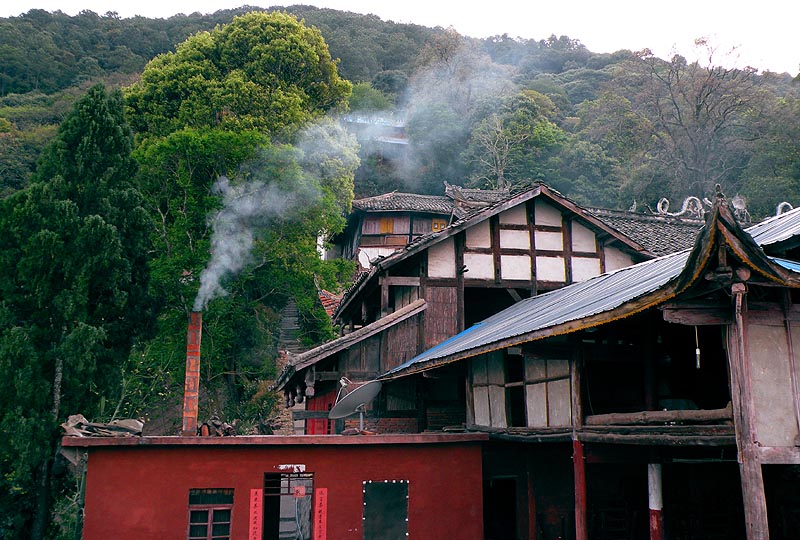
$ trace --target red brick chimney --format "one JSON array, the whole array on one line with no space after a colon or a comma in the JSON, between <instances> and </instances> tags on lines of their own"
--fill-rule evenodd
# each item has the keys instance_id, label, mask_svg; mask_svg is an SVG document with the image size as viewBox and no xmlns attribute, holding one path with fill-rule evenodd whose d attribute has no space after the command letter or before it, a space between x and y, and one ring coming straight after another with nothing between
<instances>
[{"instance_id":1,"label":"red brick chimney","mask_svg":"<svg viewBox=\"0 0 800 540\"><path fill-rule=\"evenodd\" d=\"M192 311L189 316L187 336L185 380L182 431L181 436L197 436L198 421L198 399L200 368L200 351L202 332L202 312Z\"/></svg>"}]
</instances>

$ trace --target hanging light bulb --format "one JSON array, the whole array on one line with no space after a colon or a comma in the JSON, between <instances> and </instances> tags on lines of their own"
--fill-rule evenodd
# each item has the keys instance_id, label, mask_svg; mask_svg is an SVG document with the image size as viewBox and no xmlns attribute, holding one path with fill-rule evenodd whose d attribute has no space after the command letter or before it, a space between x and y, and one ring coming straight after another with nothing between
<instances>
[{"instance_id":1,"label":"hanging light bulb","mask_svg":"<svg viewBox=\"0 0 800 540\"><path fill-rule=\"evenodd\" d=\"M695 349L696 357L696 368L697 370L701 369L701 352L699 344L699 339L697 326L694 327L695 331L696 351Z\"/></svg>"}]
</instances>

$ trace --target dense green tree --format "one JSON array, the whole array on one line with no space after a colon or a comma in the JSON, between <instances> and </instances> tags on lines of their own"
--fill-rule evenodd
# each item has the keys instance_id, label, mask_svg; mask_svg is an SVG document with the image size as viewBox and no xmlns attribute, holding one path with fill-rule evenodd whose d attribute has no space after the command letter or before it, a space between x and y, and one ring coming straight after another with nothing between
<instances>
[{"instance_id":1,"label":"dense green tree","mask_svg":"<svg viewBox=\"0 0 800 540\"><path fill-rule=\"evenodd\" d=\"M773 215L779 202L787 201L796 207L800 202L800 99L790 98L778 99L765 120L765 136L759 140L744 175L747 181L741 188L741 193L746 199L748 209L755 218Z\"/></svg>"},{"instance_id":2,"label":"dense green tree","mask_svg":"<svg viewBox=\"0 0 800 540\"><path fill-rule=\"evenodd\" d=\"M764 95L759 86L760 81L754 69L729 68L715 64L713 50L709 48L706 63L687 62L685 58L676 55L668 63L645 51L625 64L625 69L618 69L612 85L614 93L630 101L632 114L639 118L638 124L644 127L643 137L636 140L637 155L646 156L647 166L639 177L632 180L641 199L655 199L667 195L678 197L708 194L718 182L731 192L740 189L742 173L751 155L754 141L761 137L759 118L763 117ZM704 50L710 46L703 40L697 40L697 46ZM608 121L618 123L617 118L611 117Z\"/></svg>"},{"instance_id":3,"label":"dense green tree","mask_svg":"<svg viewBox=\"0 0 800 540\"><path fill-rule=\"evenodd\" d=\"M277 134L308 121L315 116L344 104L351 89L351 84L340 78L326 45L318 31L304 26L292 16L280 13L271 14L254 12L236 18L229 24L208 32L198 33L179 45L176 52L160 55L147 65L140 81L127 90L127 100L134 129L141 134L162 136L186 128L220 127L227 130L255 129L267 133Z\"/></svg>"},{"instance_id":4,"label":"dense green tree","mask_svg":"<svg viewBox=\"0 0 800 540\"><path fill-rule=\"evenodd\" d=\"M351 111L358 112L373 112L389 110L393 108L390 99L381 91L373 87L368 83L358 83L353 86L353 90L349 100L349 107Z\"/></svg>"},{"instance_id":5,"label":"dense green tree","mask_svg":"<svg viewBox=\"0 0 800 540\"><path fill-rule=\"evenodd\" d=\"M555 107L547 97L526 89L520 93L501 100L499 104L494 105L495 110L479 121L471 133L469 144L463 156L472 167L471 181L474 185L490 187L496 189L509 189L548 177L548 157L564 138L564 134L553 121L555 114Z\"/></svg>"},{"instance_id":6,"label":"dense green tree","mask_svg":"<svg viewBox=\"0 0 800 540\"><path fill-rule=\"evenodd\" d=\"M141 80L126 91L139 142L135 155L141 164L140 183L156 221L154 234L153 291L161 303L157 338L143 346L130 369L157 379L167 379L176 394L181 388L183 337L187 311L204 309L204 383L211 399L202 413L239 414L238 405L259 394L257 381L274 375L279 313L291 297L298 305L310 342L331 336L330 320L320 316L314 278L330 285L339 269L320 262L316 249L317 237L340 229L353 197L353 173L358 164L355 141L322 115L345 108L352 85L340 78L320 33L284 13L253 12L236 18L228 25L194 35L172 52L154 59L145 69ZM137 413L134 392L126 408ZM255 405L248 410L264 412L265 408Z\"/></svg>"},{"instance_id":7,"label":"dense green tree","mask_svg":"<svg viewBox=\"0 0 800 540\"><path fill-rule=\"evenodd\" d=\"M119 371L136 337L149 328L148 272L146 266L149 243L150 219L131 181L137 167L130 155L133 137L124 119L122 97L99 86L90 89L60 127L55 140L43 156L31 186L3 200L0 215L0 271L4 277L0 290L0 367L7 376L0 381L0 425L6 434L0 446L2 516L0 526L3 538L44 538L50 499L53 490L52 473L58 438L57 426L71 413L101 419L103 401L117 400Z\"/></svg>"}]
</instances>

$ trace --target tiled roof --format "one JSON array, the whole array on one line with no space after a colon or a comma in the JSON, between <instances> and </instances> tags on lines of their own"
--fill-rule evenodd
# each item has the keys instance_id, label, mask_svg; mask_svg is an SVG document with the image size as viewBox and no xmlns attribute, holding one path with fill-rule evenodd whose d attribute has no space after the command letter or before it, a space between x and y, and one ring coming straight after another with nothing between
<instances>
[{"instance_id":1,"label":"tiled roof","mask_svg":"<svg viewBox=\"0 0 800 540\"><path fill-rule=\"evenodd\" d=\"M384 194L368 198L358 199L353 201L353 208L358 210L378 212L399 211L414 211L427 212L450 215L453 210L453 203L451 199L445 196L422 195L409 193L394 192Z\"/></svg>"},{"instance_id":2,"label":"tiled roof","mask_svg":"<svg viewBox=\"0 0 800 540\"><path fill-rule=\"evenodd\" d=\"M586 208L587 212L636 242L652 253L658 256L676 252L684 249L691 248L699 230L704 224L703 220L659 215L651 215L626 211L621 211L591 208Z\"/></svg>"},{"instance_id":3,"label":"tiled roof","mask_svg":"<svg viewBox=\"0 0 800 540\"><path fill-rule=\"evenodd\" d=\"M656 253L648 251L634 239L623 232L617 232L613 226L569 200L556 191L543 184L538 183L521 191L507 194L505 198L493 203L474 208L462 218L458 219L442 230L421 236L387 256L372 261L373 266L369 271L361 274L349 289L344 293L342 301L334 314L334 320L338 318L352 300L366 284L370 280L393 265L439 241L449 237L495 214L542 194L580 215L608 233L616 236L631 249L638 252L645 258L651 257Z\"/></svg>"},{"instance_id":4,"label":"tiled roof","mask_svg":"<svg viewBox=\"0 0 800 540\"><path fill-rule=\"evenodd\" d=\"M329 317L332 317L336 309L341 301L342 297L341 295L337 295L323 289L319 289L318 294L323 307Z\"/></svg>"},{"instance_id":5,"label":"tiled roof","mask_svg":"<svg viewBox=\"0 0 800 540\"><path fill-rule=\"evenodd\" d=\"M429 212L449 215L455 211L456 217L461 218L476 208L484 208L490 204L509 198L509 192L502 190L487 190L471 188L465 188L445 183L445 196L413 194L415 193L392 192L371 197L364 198L353 201L353 209L376 212L407 211Z\"/></svg>"}]
</instances>

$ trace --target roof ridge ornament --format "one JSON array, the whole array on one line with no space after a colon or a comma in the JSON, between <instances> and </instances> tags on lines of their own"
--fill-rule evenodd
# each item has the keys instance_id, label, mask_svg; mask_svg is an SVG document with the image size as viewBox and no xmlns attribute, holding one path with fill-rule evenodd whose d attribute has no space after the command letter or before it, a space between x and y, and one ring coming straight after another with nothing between
<instances>
[{"instance_id":1,"label":"roof ridge ornament","mask_svg":"<svg viewBox=\"0 0 800 540\"><path fill-rule=\"evenodd\" d=\"M707 198L700 199L694 196L689 196L685 198L680 210L676 212L669 212L670 201L665 197L662 197L657 204L655 214L664 216L675 217L686 217L694 219L704 219L707 213L711 210L721 206L728 207L732 207L734 215L739 222L748 223L752 221L751 216L746 207L746 203L745 198L737 194L729 202L723 192L720 184L716 184L714 192L713 202Z\"/></svg>"},{"instance_id":2,"label":"roof ridge ornament","mask_svg":"<svg viewBox=\"0 0 800 540\"><path fill-rule=\"evenodd\" d=\"M777 205L775 213L775 217L794 209L793 205L789 202L783 201Z\"/></svg>"},{"instance_id":3,"label":"roof ridge ornament","mask_svg":"<svg viewBox=\"0 0 800 540\"><path fill-rule=\"evenodd\" d=\"M690 196L684 199L680 210L676 212L669 212L670 201L666 197L662 197L659 201L656 207L656 214L674 217L681 217L685 216L691 218L698 219L702 219L706 211L703 205L712 206L711 202L706 199L702 202L698 197Z\"/></svg>"}]
</instances>

